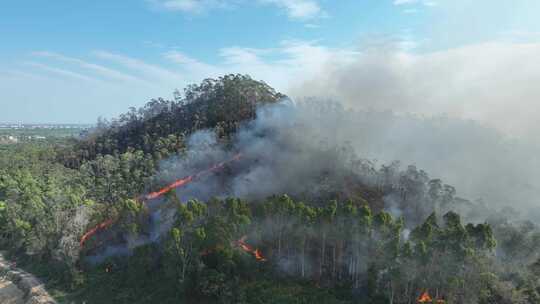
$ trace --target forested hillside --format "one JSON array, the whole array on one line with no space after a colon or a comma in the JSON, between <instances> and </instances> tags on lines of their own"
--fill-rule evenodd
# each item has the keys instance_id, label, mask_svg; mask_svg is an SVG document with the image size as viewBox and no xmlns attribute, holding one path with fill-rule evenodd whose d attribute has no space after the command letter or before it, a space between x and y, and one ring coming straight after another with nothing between
<instances>
[{"instance_id":1,"label":"forested hillside","mask_svg":"<svg viewBox=\"0 0 540 304\"><path fill-rule=\"evenodd\" d=\"M40 143L26 143L0 147L0 247L21 265L46 279L49 287L59 301L67 303L483 303L540 303L540 229L535 223L522 221L507 210L500 211L458 196L458 190L412 165L404 168L397 162L380 165L355 153L331 126L319 126L316 118L310 121L299 119L298 111L314 111L314 118L336 110L333 105L297 106L266 84L241 75L229 75L216 79L209 79L175 94L174 101L157 99L110 122L100 121L97 128L77 139L57 139ZM335 138L318 137L330 129Z\"/></svg>"},{"instance_id":2,"label":"forested hillside","mask_svg":"<svg viewBox=\"0 0 540 304\"><path fill-rule=\"evenodd\" d=\"M198 130L211 128L216 130L217 137L226 137L235 131L241 122L254 118L257 107L267 104L276 102L285 96L277 92L272 88L264 83L255 81L246 76L238 75L229 75L218 80L208 79L197 85L192 85L186 88L182 94L176 91L174 100L166 100L159 98L147 103L145 107L139 109L131 108L129 112L110 122L99 120L97 129L84 140L76 144L75 155L68 153L62 161L67 165L74 167L78 166L85 160L93 160L99 155L121 154L131 150L141 151L157 158L165 157L182 149L186 137Z\"/></svg>"}]
</instances>

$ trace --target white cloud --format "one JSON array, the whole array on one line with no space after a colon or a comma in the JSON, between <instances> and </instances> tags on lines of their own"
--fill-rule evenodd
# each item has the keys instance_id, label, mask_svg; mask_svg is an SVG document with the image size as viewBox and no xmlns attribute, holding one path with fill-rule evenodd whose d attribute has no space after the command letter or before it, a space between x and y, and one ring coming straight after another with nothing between
<instances>
[{"instance_id":1,"label":"white cloud","mask_svg":"<svg viewBox=\"0 0 540 304\"><path fill-rule=\"evenodd\" d=\"M285 9L289 17L293 19L310 19L322 16L324 13L321 7L316 1L312 0L259 0L263 3L267 3L276 5L281 8Z\"/></svg>"},{"instance_id":2,"label":"white cloud","mask_svg":"<svg viewBox=\"0 0 540 304\"><path fill-rule=\"evenodd\" d=\"M233 47L227 47L229 48L224 48L220 50L220 55L224 60L224 64L231 65L240 65L244 64L259 65L263 63L259 56L270 52L267 50L265 51L251 48Z\"/></svg>"},{"instance_id":3,"label":"white cloud","mask_svg":"<svg viewBox=\"0 0 540 304\"><path fill-rule=\"evenodd\" d=\"M51 58L63 62L75 64L85 69L93 72L97 74L106 78L123 81L142 81L141 79L125 73L100 65L64 55L51 52L43 51L38 52L33 52L32 55L39 57Z\"/></svg>"},{"instance_id":4,"label":"white cloud","mask_svg":"<svg viewBox=\"0 0 540 304\"><path fill-rule=\"evenodd\" d=\"M205 63L191 57L190 57L183 53L178 51L170 51L163 54L166 59L176 64L185 71L189 75L191 79L201 79L207 77L214 77L218 76L223 73L218 67Z\"/></svg>"},{"instance_id":5,"label":"white cloud","mask_svg":"<svg viewBox=\"0 0 540 304\"><path fill-rule=\"evenodd\" d=\"M101 59L109 61L123 66L123 67L139 73L140 77L147 79L150 79L154 81L158 80L167 82L172 83L185 83L185 78L181 74L172 71L166 68L156 65L147 63L141 60L129 57L124 55L113 53L106 51L97 51L93 54Z\"/></svg>"},{"instance_id":6,"label":"white cloud","mask_svg":"<svg viewBox=\"0 0 540 304\"><path fill-rule=\"evenodd\" d=\"M418 2L421 0L394 0L394 5L400 5L409 4L413 4Z\"/></svg>"},{"instance_id":7,"label":"white cloud","mask_svg":"<svg viewBox=\"0 0 540 304\"><path fill-rule=\"evenodd\" d=\"M152 4L163 9L171 11L180 11L186 13L201 13L208 10L218 8L225 8L235 4L235 0L231 1L221 0L147 0Z\"/></svg>"},{"instance_id":8,"label":"white cloud","mask_svg":"<svg viewBox=\"0 0 540 304\"><path fill-rule=\"evenodd\" d=\"M436 1L428 0L394 0L393 3L395 5L406 5L421 4L425 6L432 7L437 5L437 3Z\"/></svg>"},{"instance_id":9,"label":"white cloud","mask_svg":"<svg viewBox=\"0 0 540 304\"><path fill-rule=\"evenodd\" d=\"M19 63L0 71L0 101L3 100L17 103L17 107L4 107L0 120L35 122L50 122L54 123L71 122L93 123L98 116L114 117L126 111L128 107L142 105L152 98L161 97L170 98L174 89L185 87L188 82L179 71L171 71L164 67L126 56L105 51L93 53L98 60L110 62L114 69L92 61L85 61L75 58L50 52L38 52L31 54L33 61Z\"/></svg>"},{"instance_id":10,"label":"white cloud","mask_svg":"<svg viewBox=\"0 0 540 304\"><path fill-rule=\"evenodd\" d=\"M351 55L347 51L328 48L312 42L298 41L285 41L273 48L261 49L232 46L218 50L218 62L210 63L199 60L179 51L162 52L162 57L152 62L105 50L92 52L83 60L66 55L46 51L32 53L32 62L16 65L0 71L0 100L16 100L19 106L10 108L2 113L2 119L33 121L62 122L69 120L83 122L93 122L98 116L113 117L123 113L129 106L141 106L150 99L158 97L170 98L174 89L181 89L192 83L196 83L207 77L216 77L229 73L249 74L255 79L262 79L283 92L292 84L307 80L309 76L324 70L324 66L335 56L339 56L340 63Z\"/></svg>"},{"instance_id":11,"label":"white cloud","mask_svg":"<svg viewBox=\"0 0 540 304\"><path fill-rule=\"evenodd\" d=\"M147 0L152 4L163 9L171 11L178 11L186 13L201 13L209 10L235 7L241 5L246 5L254 3L246 0L234 0L230 1L222 0ZM270 4L286 11L288 17L292 19L303 20L313 19L314 18L326 15L316 0L257 0L258 3L263 4Z\"/></svg>"},{"instance_id":12,"label":"white cloud","mask_svg":"<svg viewBox=\"0 0 540 304\"><path fill-rule=\"evenodd\" d=\"M203 8L203 4L204 5L202 1L192 0L169 0L171 1L166 1L162 2L163 7L167 9L174 10L178 10L182 11L191 12L199 11Z\"/></svg>"},{"instance_id":13,"label":"white cloud","mask_svg":"<svg viewBox=\"0 0 540 304\"><path fill-rule=\"evenodd\" d=\"M80 81L89 81L94 82L99 80L83 74L76 72L47 65L35 62L25 62L24 65L35 68L55 74L67 78Z\"/></svg>"}]
</instances>

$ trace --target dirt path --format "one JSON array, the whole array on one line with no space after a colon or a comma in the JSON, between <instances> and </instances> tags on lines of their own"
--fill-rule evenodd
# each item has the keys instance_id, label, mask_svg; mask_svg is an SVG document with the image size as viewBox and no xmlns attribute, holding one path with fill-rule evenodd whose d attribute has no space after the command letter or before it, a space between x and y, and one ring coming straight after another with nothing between
<instances>
[{"instance_id":1,"label":"dirt path","mask_svg":"<svg viewBox=\"0 0 540 304\"><path fill-rule=\"evenodd\" d=\"M5 304L24 304L24 293L19 289L18 289L16 285L11 282L4 279L0 279L0 303Z\"/></svg>"}]
</instances>

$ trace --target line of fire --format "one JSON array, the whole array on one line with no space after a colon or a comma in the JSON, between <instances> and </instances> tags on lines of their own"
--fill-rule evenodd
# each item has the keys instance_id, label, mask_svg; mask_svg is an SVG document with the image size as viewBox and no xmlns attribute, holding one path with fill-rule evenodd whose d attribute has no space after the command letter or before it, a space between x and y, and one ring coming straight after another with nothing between
<instances>
[{"instance_id":1,"label":"line of fire","mask_svg":"<svg viewBox=\"0 0 540 304\"><path fill-rule=\"evenodd\" d=\"M170 184L154 192L149 193L145 195L139 196L136 200L145 204L152 200L155 200L162 197L173 190L183 187L207 175L220 171L228 164L239 160L242 156L241 154L237 154L229 160L218 163L207 169L192 175L187 176L177 180ZM81 237L79 242L82 249L85 245L85 244L91 237L100 232L105 230L110 227L116 222L115 219L107 219L89 230ZM254 256L257 261L264 262L266 259L258 248L254 248L246 243L247 236L243 236L240 240L236 241L235 245L242 250L247 253Z\"/></svg>"}]
</instances>

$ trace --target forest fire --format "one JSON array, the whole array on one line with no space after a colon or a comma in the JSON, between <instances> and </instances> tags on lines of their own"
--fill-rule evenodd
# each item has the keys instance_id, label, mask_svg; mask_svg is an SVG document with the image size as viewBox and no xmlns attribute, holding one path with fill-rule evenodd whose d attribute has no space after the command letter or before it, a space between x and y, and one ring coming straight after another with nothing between
<instances>
[{"instance_id":1,"label":"forest fire","mask_svg":"<svg viewBox=\"0 0 540 304\"><path fill-rule=\"evenodd\" d=\"M427 291L423 292L416 302L421 303L427 303L432 302L432 298L431 297Z\"/></svg>"},{"instance_id":2,"label":"forest fire","mask_svg":"<svg viewBox=\"0 0 540 304\"><path fill-rule=\"evenodd\" d=\"M145 200L150 200L158 198L176 188L181 187L193 181L194 177L195 176L189 176L178 180L171 184L155 192L150 193L145 196L144 197Z\"/></svg>"},{"instance_id":3,"label":"forest fire","mask_svg":"<svg viewBox=\"0 0 540 304\"><path fill-rule=\"evenodd\" d=\"M205 170L178 180L171 184L155 192L150 193L143 197L146 200L150 200L158 198L171 191L174 189L184 186L195 180L200 178L204 175L221 170L229 163L240 159L242 155L239 153L229 160L221 162Z\"/></svg>"},{"instance_id":4,"label":"forest fire","mask_svg":"<svg viewBox=\"0 0 540 304\"><path fill-rule=\"evenodd\" d=\"M98 231L106 228L113 224L114 220L110 219L99 224L85 233L81 238L80 241L80 246L82 247L88 238L95 234Z\"/></svg>"},{"instance_id":5,"label":"forest fire","mask_svg":"<svg viewBox=\"0 0 540 304\"><path fill-rule=\"evenodd\" d=\"M257 261L263 262L267 261L267 260L259 249L255 249L251 246L246 243L245 241L247 238L247 236L243 236L242 238L237 241L236 242L237 246L247 253L251 254L255 257Z\"/></svg>"},{"instance_id":6,"label":"forest fire","mask_svg":"<svg viewBox=\"0 0 540 304\"><path fill-rule=\"evenodd\" d=\"M168 185L157 191L148 194L141 197L143 202L150 200L156 199L177 188L182 187L197 179L198 179L207 174L218 171L222 169L229 163L239 160L243 156L239 153L233 157L229 160L218 163L211 167L205 170L178 180ZM108 227L114 223L114 219L109 219L99 224L85 233L80 240L80 246L82 247L87 240L93 235L99 231Z\"/></svg>"},{"instance_id":7,"label":"forest fire","mask_svg":"<svg viewBox=\"0 0 540 304\"><path fill-rule=\"evenodd\" d=\"M428 291L424 291L420 296L417 301L419 303L433 303L434 300L433 299L430 295ZM435 301L437 302L435 303L440 304L444 304L445 302L445 301L440 299Z\"/></svg>"},{"instance_id":8,"label":"forest fire","mask_svg":"<svg viewBox=\"0 0 540 304\"><path fill-rule=\"evenodd\" d=\"M254 252L254 254L257 260L262 261L266 261L266 260L263 256L260 250L258 249L257 248Z\"/></svg>"}]
</instances>

